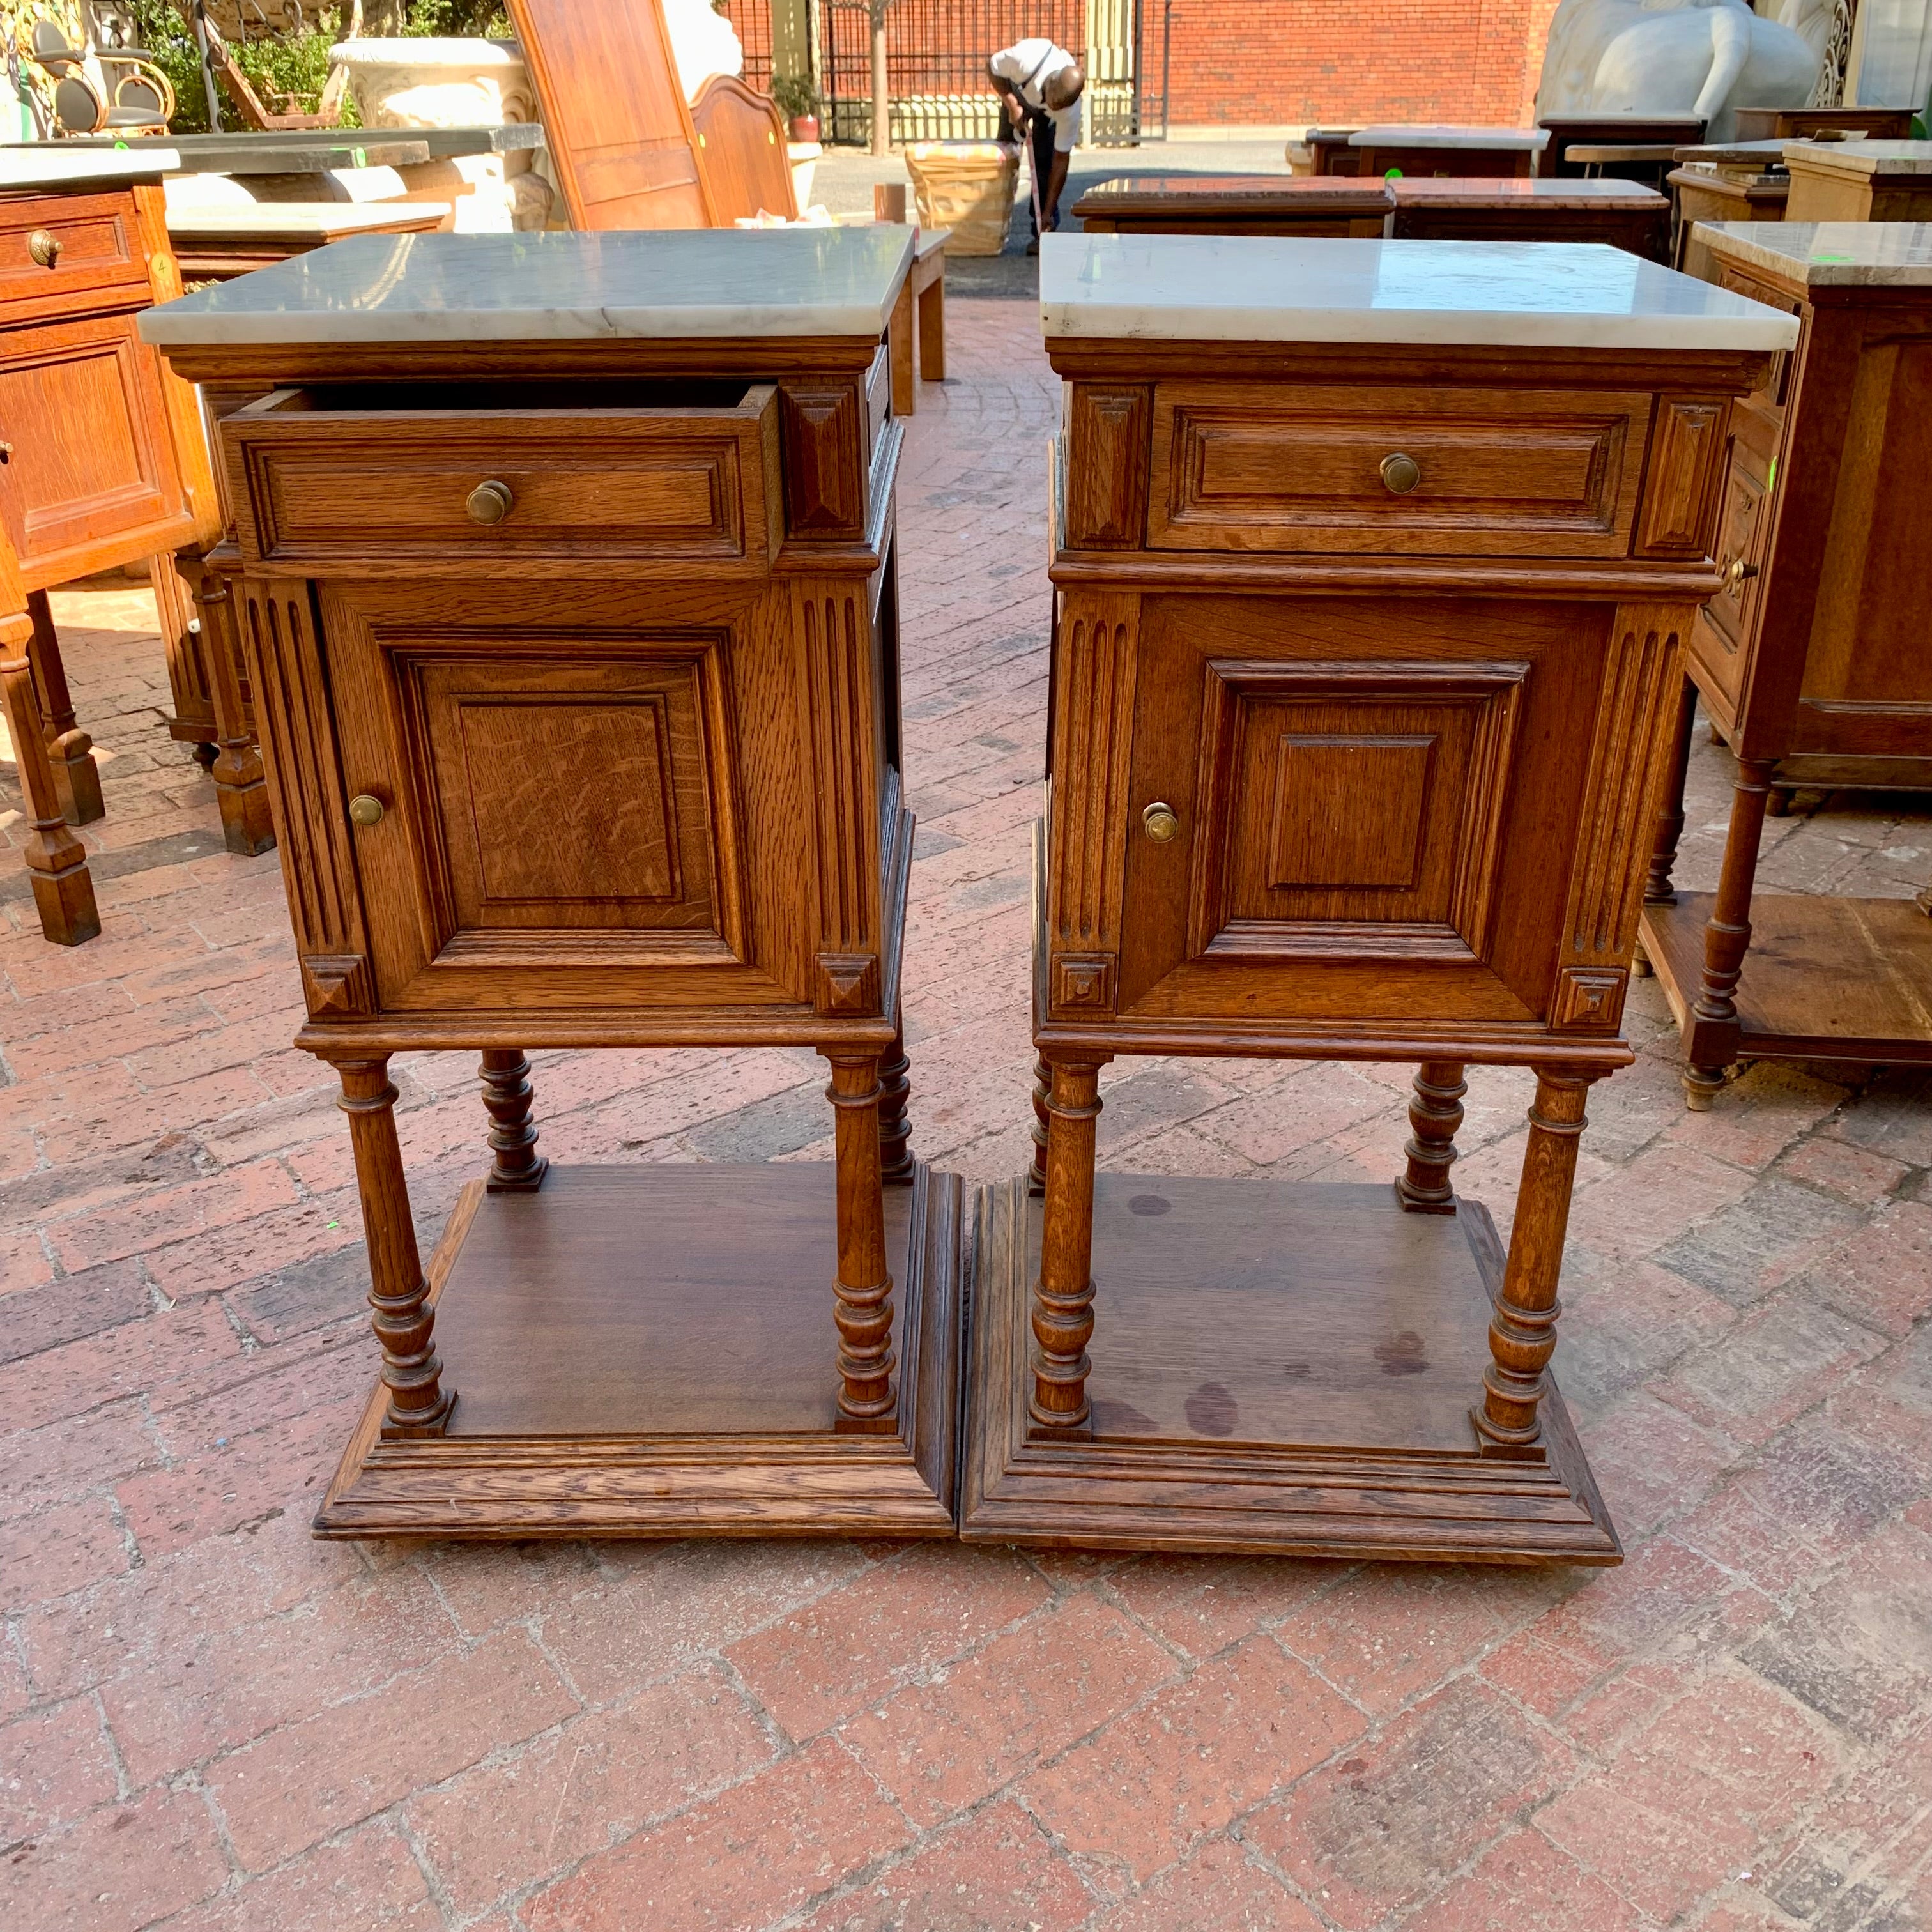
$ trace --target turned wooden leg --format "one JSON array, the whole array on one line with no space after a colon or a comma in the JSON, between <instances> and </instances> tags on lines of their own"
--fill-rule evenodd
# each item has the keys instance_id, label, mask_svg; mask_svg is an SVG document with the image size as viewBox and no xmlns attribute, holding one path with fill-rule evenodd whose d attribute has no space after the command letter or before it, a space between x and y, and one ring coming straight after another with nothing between
<instances>
[{"instance_id":1,"label":"turned wooden leg","mask_svg":"<svg viewBox=\"0 0 1932 1932\"><path fill-rule=\"evenodd\" d=\"M72 826L93 823L106 815L100 778L89 734L78 728L48 597L44 591L31 592L26 600L33 626L29 650L44 724L47 756L63 817Z\"/></svg>"},{"instance_id":2,"label":"turned wooden leg","mask_svg":"<svg viewBox=\"0 0 1932 1932\"><path fill-rule=\"evenodd\" d=\"M1098 1064L1054 1061L1046 1105L1052 1123L1048 1142L1040 1276L1036 1286L1032 1327L1036 1343L1030 1414L1036 1427L1062 1431L1087 1426L1091 1412L1084 1384L1090 1366L1085 1348L1093 1332L1095 1288L1091 1274L1096 1124L1102 1106L1098 1096Z\"/></svg>"},{"instance_id":3,"label":"turned wooden leg","mask_svg":"<svg viewBox=\"0 0 1932 1932\"><path fill-rule=\"evenodd\" d=\"M1692 1004L1685 1030L1687 1064L1682 1077L1688 1106L1695 1111L1708 1110L1724 1084L1725 1070L1736 1059L1741 1036L1734 998L1750 936L1750 910L1772 766L1770 760L1739 759L1734 783L1734 797L1719 886L1705 937L1705 960L1700 992Z\"/></svg>"},{"instance_id":4,"label":"turned wooden leg","mask_svg":"<svg viewBox=\"0 0 1932 1932\"><path fill-rule=\"evenodd\" d=\"M203 654L214 715L218 749L208 770L214 782L226 850L239 856L252 856L271 849L276 842L261 754L248 725L238 656L238 639L229 582L202 558L190 556L185 561L194 578ZM178 583L172 556L154 559L152 568L158 586L163 578Z\"/></svg>"},{"instance_id":5,"label":"turned wooden leg","mask_svg":"<svg viewBox=\"0 0 1932 1932\"><path fill-rule=\"evenodd\" d=\"M1673 904L1676 902L1671 878L1685 819L1684 802L1697 700L1696 686L1688 676L1683 682L1676 721L1666 782L1659 802L1644 898L1646 904Z\"/></svg>"},{"instance_id":6,"label":"turned wooden leg","mask_svg":"<svg viewBox=\"0 0 1932 1932\"><path fill-rule=\"evenodd\" d=\"M1036 1198L1044 1196L1046 1185L1049 1118L1048 1100L1052 1084L1052 1067L1042 1054L1036 1058L1033 1100L1035 1121L1031 1133L1034 1149L1028 1184L1029 1194Z\"/></svg>"},{"instance_id":7,"label":"turned wooden leg","mask_svg":"<svg viewBox=\"0 0 1932 1932\"><path fill-rule=\"evenodd\" d=\"M925 382L943 382L946 378L944 276L943 272L921 290L917 298L920 377Z\"/></svg>"},{"instance_id":8,"label":"turned wooden leg","mask_svg":"<svg viewBox=\"0 0 1932 1932\"><path fill-rule=\"evenodd\" d=\"M381 1433L388 1439L442 1434L455 1400L455 1392L441 1385L441 1366L434 1346L434 1317L419 1257L394 1119L396 1091L387 1078L388 1055L337 1063L342 1090L338 1104L347 1113L369 1257L372 1325L382 1348L382 1378L389 1394Z\"/></svg>"},{"instance_id":9,"label":"turned wooden leg","mask_svg":"<svg viewBox=\"0 0 1932 1932\"><path fill-rule=\"evenodd\" d=\"M836 1111L838 1277L835 1286L835 1321L840 1336L838 1424L842 1429L885 1432L892 1429L895 1407L892 1288L886 1252L880 1158L879 1055L875 1052L826 1052L832 1075L826 1094Z\"/></svg>"},{"instance_id":10,"label":"turned wooden leg","mask_svg":"<svg viewBox=\"0 0 1932 1932\"><path fill-rule=\"evenodd\" d=\"M33 622L22 601L10 612L4 605L14 601L0 586L0 693L29 826L23 851L44 935L52 943L74 946L97 936L101 927L83 845L67 824L48 755L44 727L29 650ZM0 570L10 578L11 556L0 538Z\"/></svg>"},{"instance_id":11,"label":"turned wooden leg","mask_svg":"<svg viewBox=\"0 0 1932 1932\"><path fill-rule=\"evenodd\" d=\"M878 1110L882 1180L887 1186L910 1186L914 1178L916 1163L910 1151L908 1106L910 1092L910 1064L904 1041L902 1013L896 1018L895 1037L880 1065L881 1096Z\"/></svg>"},{"instance_id":12,"label":"turned wooden leg","mask_svg":"<svg viewBox=\"0 0 1932 1932\"><path fill-rule=\"evenodd\" d=\"M1461 1102L1467 1090L1463 1066L1458 1062L1424 1061L1418 1068L1409 1111L1412 1134L1406 1147L1406 1172L1395 1184L1401 1206L1410 1211L1454 1214L1457 1208L1448 1174L1456 1156L1454 1139L1465 1118Z\"/></svg>"},{"instance_id":13,"label":"turned wooden leg","mask_svg":"<svg viewBox=\"0 0 1932 1932\"><path fill-rule=\"evenodd\" d=\"M1560 1306L1557 1294L1580 1135L1586 1124L1585 1102L1596 1072L1540 1068L1502 1291L1493 1304L1489 1336L1492 1361L1484 1374L1485 1396L1472 1417L1488 1453L1529 1453L1539 1436L1538 1406L1546 1390L1545 1370L1553 1350Z\"/></svg>"},{"instance_id":14,"label":"turned wooden leg","mask_svg":"<svg viewBox=\"0 0 1932 1932\"><path fill-rule=\"evenodd\" d=\"M541 1186L548 1168L548 1159L536 1151L538 1133L530 1119L533 1097L528 1059L520 1048L484 1049L479 1068L484 1107L492 1124L487 1138L494 1159L485 1184L489 1192L532 1192Z\"/></svg>"}]
</instances>

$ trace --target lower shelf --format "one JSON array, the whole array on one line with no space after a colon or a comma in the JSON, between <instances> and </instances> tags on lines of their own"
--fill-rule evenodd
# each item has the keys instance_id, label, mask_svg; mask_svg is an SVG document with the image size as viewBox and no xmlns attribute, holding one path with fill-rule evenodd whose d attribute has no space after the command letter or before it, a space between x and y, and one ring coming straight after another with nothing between
<instances>
[{"instance_id":1,"label":"lower shelf","mask_svg":"<svg viewBox=\"0 0 1932 1932\"><path fill-rule=\"evenodd\" d=\"M445 1386L457 1393L448 1432L428 1440L382 1440L386 1391L377 1386L315 1520L323 1536L618 1534L952 1534L962 1310L960 1181L920 1167L912 1186L886 1192L886 1244L894 1280L898 1407L893 1432L846 1433L836 1414L835 1168L827 1164L553 1167L538 1192L491 1195L472 1181L454 1210L429 1270Z\"/></svg>"},{"instance_id":2,"label":"lower shelf","mask_svg":"<svg viewBox=\"0 0 1932 1932\"><path fill-rule=\"evenodd\" d=\"M1738 1055L1865 1064L1932 1064L1932 920L1910 899L1859 899L1758 894L1751 904L1752 936L1735 999L1742 1034ZM1704 960L1705 929L1714 904L1714 895L1678 892L1675 905L1647 905L1642 911L1642 944L1681 1028L1699 992Z\"/></svg>"},{"instance_id":3,"label":"lower shelf","mask_svg":"<svg viewBox=\"0 0 1932 1932\"><path fill-rule=\"evenodd\" d=\"M1487 1210L1464 1202L1454 1216L1404 1213L1389 1187L1101 1174L1096 1178L1093 1264L1097 1291L1090 1358L1091 1434L1044 1440L1029 1434L1031 1292L1038 1266L1040 1208L1019 1180L984 1192L980 1208L960 1534L968 1540L1057 1546L1438 1559L1616 1562L1622 1550L1553 1384L1542 1406L1544 1454L1531 1460L1483 1454L1469 1413L1481 1397L1490 1306L1504 1258Z\"/></svg>"}]
</instances>

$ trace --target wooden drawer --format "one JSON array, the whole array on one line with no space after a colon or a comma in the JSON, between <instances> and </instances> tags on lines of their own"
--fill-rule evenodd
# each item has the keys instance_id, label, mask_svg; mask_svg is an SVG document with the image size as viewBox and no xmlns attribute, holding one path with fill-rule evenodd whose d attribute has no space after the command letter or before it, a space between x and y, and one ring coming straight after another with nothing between
<instances>
[{"instance_id":1,"label":"wooden drawer","mask_svg":"<svg viewBox=\"0 0 1932 1932\"><path fill-rule=\"evenodd\" d=\"M1156 549L1620 557L1629 551L1652 398L1647 393L1163 383L1155 390L1148 542Z\"/></svg>"},{"instance_id":2,"label":"wooden drawer","mask_svg":"<svg viewBox=\"0 0 1932 1932\"><path fill-rule=\"evenodd\" d=\"M132 197L125 194L54 197L42 195L0 200L0 310L100 289L126 287L140 297L148 292L148 271L139 248ZM52 241L50 260L35 260L36 238L45 236Z\"/></svg>"},{"instance_id":3,"label":"wooden drawer","mask_svg":"<svg viewBox=\"0 0 1932 1932\"><path fill-rule=\"evenodd\" d=\"M232 413L221 429L244 554L308 574L380 577L442 569L472 576L666 561L766 567L782 536L776 388L741 383L526 383L280 391Z\"/></svg>"}]
</instances>

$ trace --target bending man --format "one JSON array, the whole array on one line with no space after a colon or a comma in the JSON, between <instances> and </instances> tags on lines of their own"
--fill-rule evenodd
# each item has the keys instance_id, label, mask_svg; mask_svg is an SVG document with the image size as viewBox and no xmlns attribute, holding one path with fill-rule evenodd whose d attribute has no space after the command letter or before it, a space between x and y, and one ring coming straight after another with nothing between
<instances>
[{"instance_id":1,"label":"bending man","mask_svg":"<svg viewBox=\"0 0 1932 1932\"><path fill-rule=\"evenodd\" d=\"M1059 198L1079 132L1084 75L1070 54L1046 38L1029 38L993 55L988 62L988 74L1004 108L1000 140L1017 143L1024 129L1028 142L1033 178L1033 236L1026 252L1037 254L1040 233L1057 227Z\"/></svg>"}]
</instances>

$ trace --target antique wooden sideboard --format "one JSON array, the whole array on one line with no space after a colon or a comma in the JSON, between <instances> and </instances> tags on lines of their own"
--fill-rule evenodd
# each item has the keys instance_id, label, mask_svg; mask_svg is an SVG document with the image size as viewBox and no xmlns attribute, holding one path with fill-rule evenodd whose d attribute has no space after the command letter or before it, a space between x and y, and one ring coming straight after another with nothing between
<instances>
[{"instance_id":1,"label":"antique wooden sideboard","mask_svg":"<svg viewBox=\"0 0 1932 1932\"><path fill-rule=\"evenodd\" d=\"M1912 900L1754 894L1762 820L1778 796L1800 788L1932 790L1932 574L1925 566L1932 524L1923 478L1932 411L1932 226L1789 223L1708 226L1700 230L1714 282L1793 314L1802 328L1798 346L1732 414L1717 552L1725 584L1693 627L1670 788L1661 805L1642 941L1682 1028L1689 1104L1707 1108L1740 1058L1796 1058L1848 1066L1892 1063L1932 1065L1932 921ZM1716 894L1677 892L1672 883L1696 693L1739 762L1722 874Z\"/></svg>"},{"instance_id":2,"label":"antique wooden sideboard","mask_svg":"<svg viewBox=\"0 0 1932 1932\"><path fill-rule=\"evenodd\" d=\"M1619 180L1562 178L1466 179L1418 176L1391 183L1396 205L1387 232L1394 238L1418 240L1600 243L1662 263L1670 257L1670 208L1667 197L1642 184Z\"/></svg>"},{"instance_id":3,"label":"antique wooden sideboard","mask_svg":"<svg viewBox=\"0 0 1932 1932\"><path fill-rule=\"evenodd\" d=\"M1160 175L1117 176L1097 184L1082 194L1072 212L1087 232L1143 234L1189 233L1379 237L1395 202L1391 189L1381 180L1330 176Z\"/></svg>"},{"instance_id":4,"label":"antique wooden sideboard","mask_svg":"<svg viewBox=\"0 0 1932 1932\"><path fill-rule=\"evenodd\" d=\"M32 664L48 747L47 775L58 814L74 825L98 820L104 810L91 738L76 719L46 592L53 586L106 568L147 562L173 688L207 710L197 741L223 740L218 706L245 745L238 693L220 691L176 563L178 550L190 574L220 533L220 513L195 394L136 338L140 311L179 294L182 284L166 232L161 178L175 162L166 146L71 152L52 143L0 150L0 509L32 626ZM38 869L34 880L43 931L50 940L75 944L99 931L91 882L76 840L56 890ZM228 792L248 778L217 761L227 823ZM30 817L44 818L50 801L29 800Z\"/></svg>"},{"instance_id":5,"label":"antique wooden sideboard","mask_svg":"<svg viewBox=\"0 0 1932 1932\"><path fill-rule=\"evenodd\" d=\"M1720 586L1712 554L1727 409L1797 338L1789 315L1598 248L1068 235L1042 243L1041 297L1049 358L1068 386L1054 486L1055 614L1048 814L1040 850L1034 994L1045 1142L1036 1202L1022 1179L982 1196L976 1250L961 1534L980 1540L1387 1556L1615 1562L1620 1547L1549 1371L1569 1195L1590 1084L1631 1060L1621 1021L1657 789L1695 610ZM1094 1173L1101 1066L1134 1052L1417 1062L1406 1172L1381 1186ZM1450 1185L1467 1064L1532 1067L1537 1086L1508 1253L1486 1210Z\"/></svg>"},{"instance_id":6,"label":"antique wooden sideboard","mask_svg":"<svg viewBox=\"0 0 1932 1932\"><path fill-rule=\"evenodd\" d=\"M1381 178L1395 170L1405 176L1526 177L1533 174L1538 158L1548 146L1550 136L1541 128L1516 129L1478 126L1396 124L1371 126L1355 130L1347 139L1360 175Z\"/></svg>"},{"instance_id":7,"label":"antique wooden sideboard","mask_svg":"<svg viewBox=\"0 0 1932 1932\"><path fill-rule=\"evenodd\" d=\"M188 379L269 392L226 417L221 433L242 554L238 592L309 1016L298 1042L339 1069L363 1204L382 1375L316 1520L324 1535L951 1532L960 1316L958 1184L910 1160L896 1010L912 824L900 787L894 480L903 432L891 415L886 327L913 253L907 227L837 230L361 238L153 311L142 326ZM527 1047L781 1046L812 1046L830 1064L836 1164L548 1164L537 1137ZM479 1048L491 1166L464 1187L426 1270L413 1233L387 1066L395 1052Z\"/></svg>"}]
</instances>

